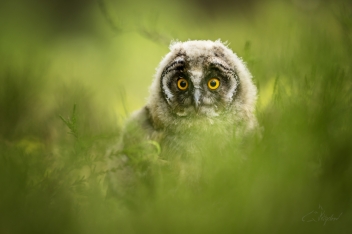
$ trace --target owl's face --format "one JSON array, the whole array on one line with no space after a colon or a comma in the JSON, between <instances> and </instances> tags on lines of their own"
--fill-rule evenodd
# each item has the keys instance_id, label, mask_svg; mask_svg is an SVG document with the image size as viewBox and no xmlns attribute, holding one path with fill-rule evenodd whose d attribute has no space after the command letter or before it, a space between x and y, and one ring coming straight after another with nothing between
<instances>
[{"instance_id":1,"label":"owl's face","mask_svg":"<svg viewBox=\"0 0 352 234\"><path fill-rule=\"evenodd\" d=\"M199 118L204 117L216 117L227 111L236 94L237 89L239 82L236 72L220 55L215 52L214 54L200 53L195 55L190 55L186 53L180 53L166 65L161 75L160 84L164 99L172 113L180 117L195 117Z\"/></svg>"},{"instance_id":2,"label":"owl's face","mask_svg":"<svg viewBox=\"0 0 352 234\"><path fill-rule=\"evenodd\" d=\"M150 95L147 107L154 126L160 128L176 129L177 127L181 131L186 127L200 126L200 127L213 125L224 126L224 122L228 123L228 126L234 126L240 121L248 123L250 125L254 125L255 121L254 110L256 99L256 88L252 81L252 76L241 59L219 40L217 41L190 41L173 43L170 47L170 51L162 60L157 69L154 80L150 89Z\"/></svg>"}]
</instances>

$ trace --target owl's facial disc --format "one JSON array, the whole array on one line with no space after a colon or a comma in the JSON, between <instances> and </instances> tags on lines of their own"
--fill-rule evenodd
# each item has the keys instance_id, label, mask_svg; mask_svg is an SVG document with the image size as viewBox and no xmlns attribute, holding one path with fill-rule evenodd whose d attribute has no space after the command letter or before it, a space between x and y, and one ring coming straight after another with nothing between
<instances>
[{"instance_id":1,"label":"owl's facial disc","mask_svg":"<svg viewBox=\"0 0 352 234\"><path fill-rule=\"evenodd\" d=\"M202 117L212 118L221 115L226 109L232 101L238 85L238 81L235 71L220 58L214 57L199 56L195 58L190 58L185 55L181 55L172 60L164 69L161 78L161 88L163 96L172 113L178 116L199 118Z\"/></svg>"}]
</instances>

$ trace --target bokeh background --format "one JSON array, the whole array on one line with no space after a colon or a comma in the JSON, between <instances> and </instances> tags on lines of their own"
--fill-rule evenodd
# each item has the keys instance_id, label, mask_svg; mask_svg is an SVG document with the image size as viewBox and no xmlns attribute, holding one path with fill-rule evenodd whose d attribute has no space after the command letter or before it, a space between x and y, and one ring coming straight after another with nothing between
<instances>
[{"instance_id":1,"label":"bokeh background","mask_svg":"<svg viewBox=\"0 0 352 234\"><path fill-rule=\"evenodd\" d=\"M350 233L352 229L351 199L352 195L352 82L351 78L352 40L352 3L348 0L265 0L195 0L183 1L51 0L3 0L0 5L0 233L265 233ZM188 185L175 185L174 178L167 178L155 186L153 197L140 198L138 207L131 209L115 199L106 199L104 155L107 149L117 141L123 123L130 113L144 105L156 67L161 59L168 51L168 45L173 40L215 39L228 42L230 48L246 61L259 91L257 113L262 133L260 138L248 139L236 149L222 149L228 157L219 159L215 150L205 156L203 183L195 190ZM232 158L247 158L240 163Z\"/></svg>"}]
</instances>

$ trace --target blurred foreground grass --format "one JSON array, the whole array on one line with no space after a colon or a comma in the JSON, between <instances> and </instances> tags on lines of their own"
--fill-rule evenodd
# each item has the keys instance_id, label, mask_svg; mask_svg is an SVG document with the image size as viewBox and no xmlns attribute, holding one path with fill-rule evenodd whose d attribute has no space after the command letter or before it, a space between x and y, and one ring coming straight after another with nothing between
<instances>
[{"instance_id":1,"label":"blurred foreground grass","mask_svg":"<svg viewBox=\"0 0 352 234\"><path fill-rule=\"evenodd\" d=\"M49 14L56 6L37 0L41 7L5 2L2 14L0 56L0 233L287 233L349 233L351 229L352 165L352 81L351 77L352 41L352 10L350 2L296 1L250 1L250 5L220 1L225 7L214 7L210 1L191 1L188 9L184 7L185 2L165 2L161 1L124 3L105 1L109 16L121 29L116 35L111 31L96 3L92 2L82 9L74 5L60 5L66 19L56 19L60 14ZM180 184L169 174L157 174L152 195L139 196L138 206L130 210L118 200L105 198L106 187L103 182L105 174L104 156L106 149L117 142L123 120L133 110L142 106L155 68L161 58L167 51L167 47L155 38L155 33L159 33L166 38L228 40L231 48L246 60L260 91L257 114L263 133L262 139L246 139L237 147L225 149L211 149L204 157L203 172L198 185ZM77 123L68 128L59 116L69 123L74 119ZM321 217L335 217L327 221ZM144 188L139 188L139 193L144 194Z\"/></svg>"}]
</instances>

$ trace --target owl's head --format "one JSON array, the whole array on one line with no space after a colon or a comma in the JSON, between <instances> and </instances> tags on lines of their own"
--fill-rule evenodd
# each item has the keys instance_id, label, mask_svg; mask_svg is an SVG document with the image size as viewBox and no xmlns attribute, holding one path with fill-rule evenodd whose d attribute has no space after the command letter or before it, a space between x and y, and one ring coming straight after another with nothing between
<instances>
[{"instance_id":1,"label":"owl's head","mask_svg":"<svg viewBox=\"0 0 352 234\"><path fill-rule=\"evenodd\" d=\"M253 114L256 97L256 88L253 83L251 75L242 60L225 45L220 40L214 41L197 41L175 42L171 44L170 51L162 60L157 69L153 83L150 90L151 94L147 105L154 121L160 127L171 127L180 125L191 126L195 123L202 122L212 124L217 121L225 121L235 124L236 121L243 120L249 122L256 120Z\"/></svg>"}]
</instances>

